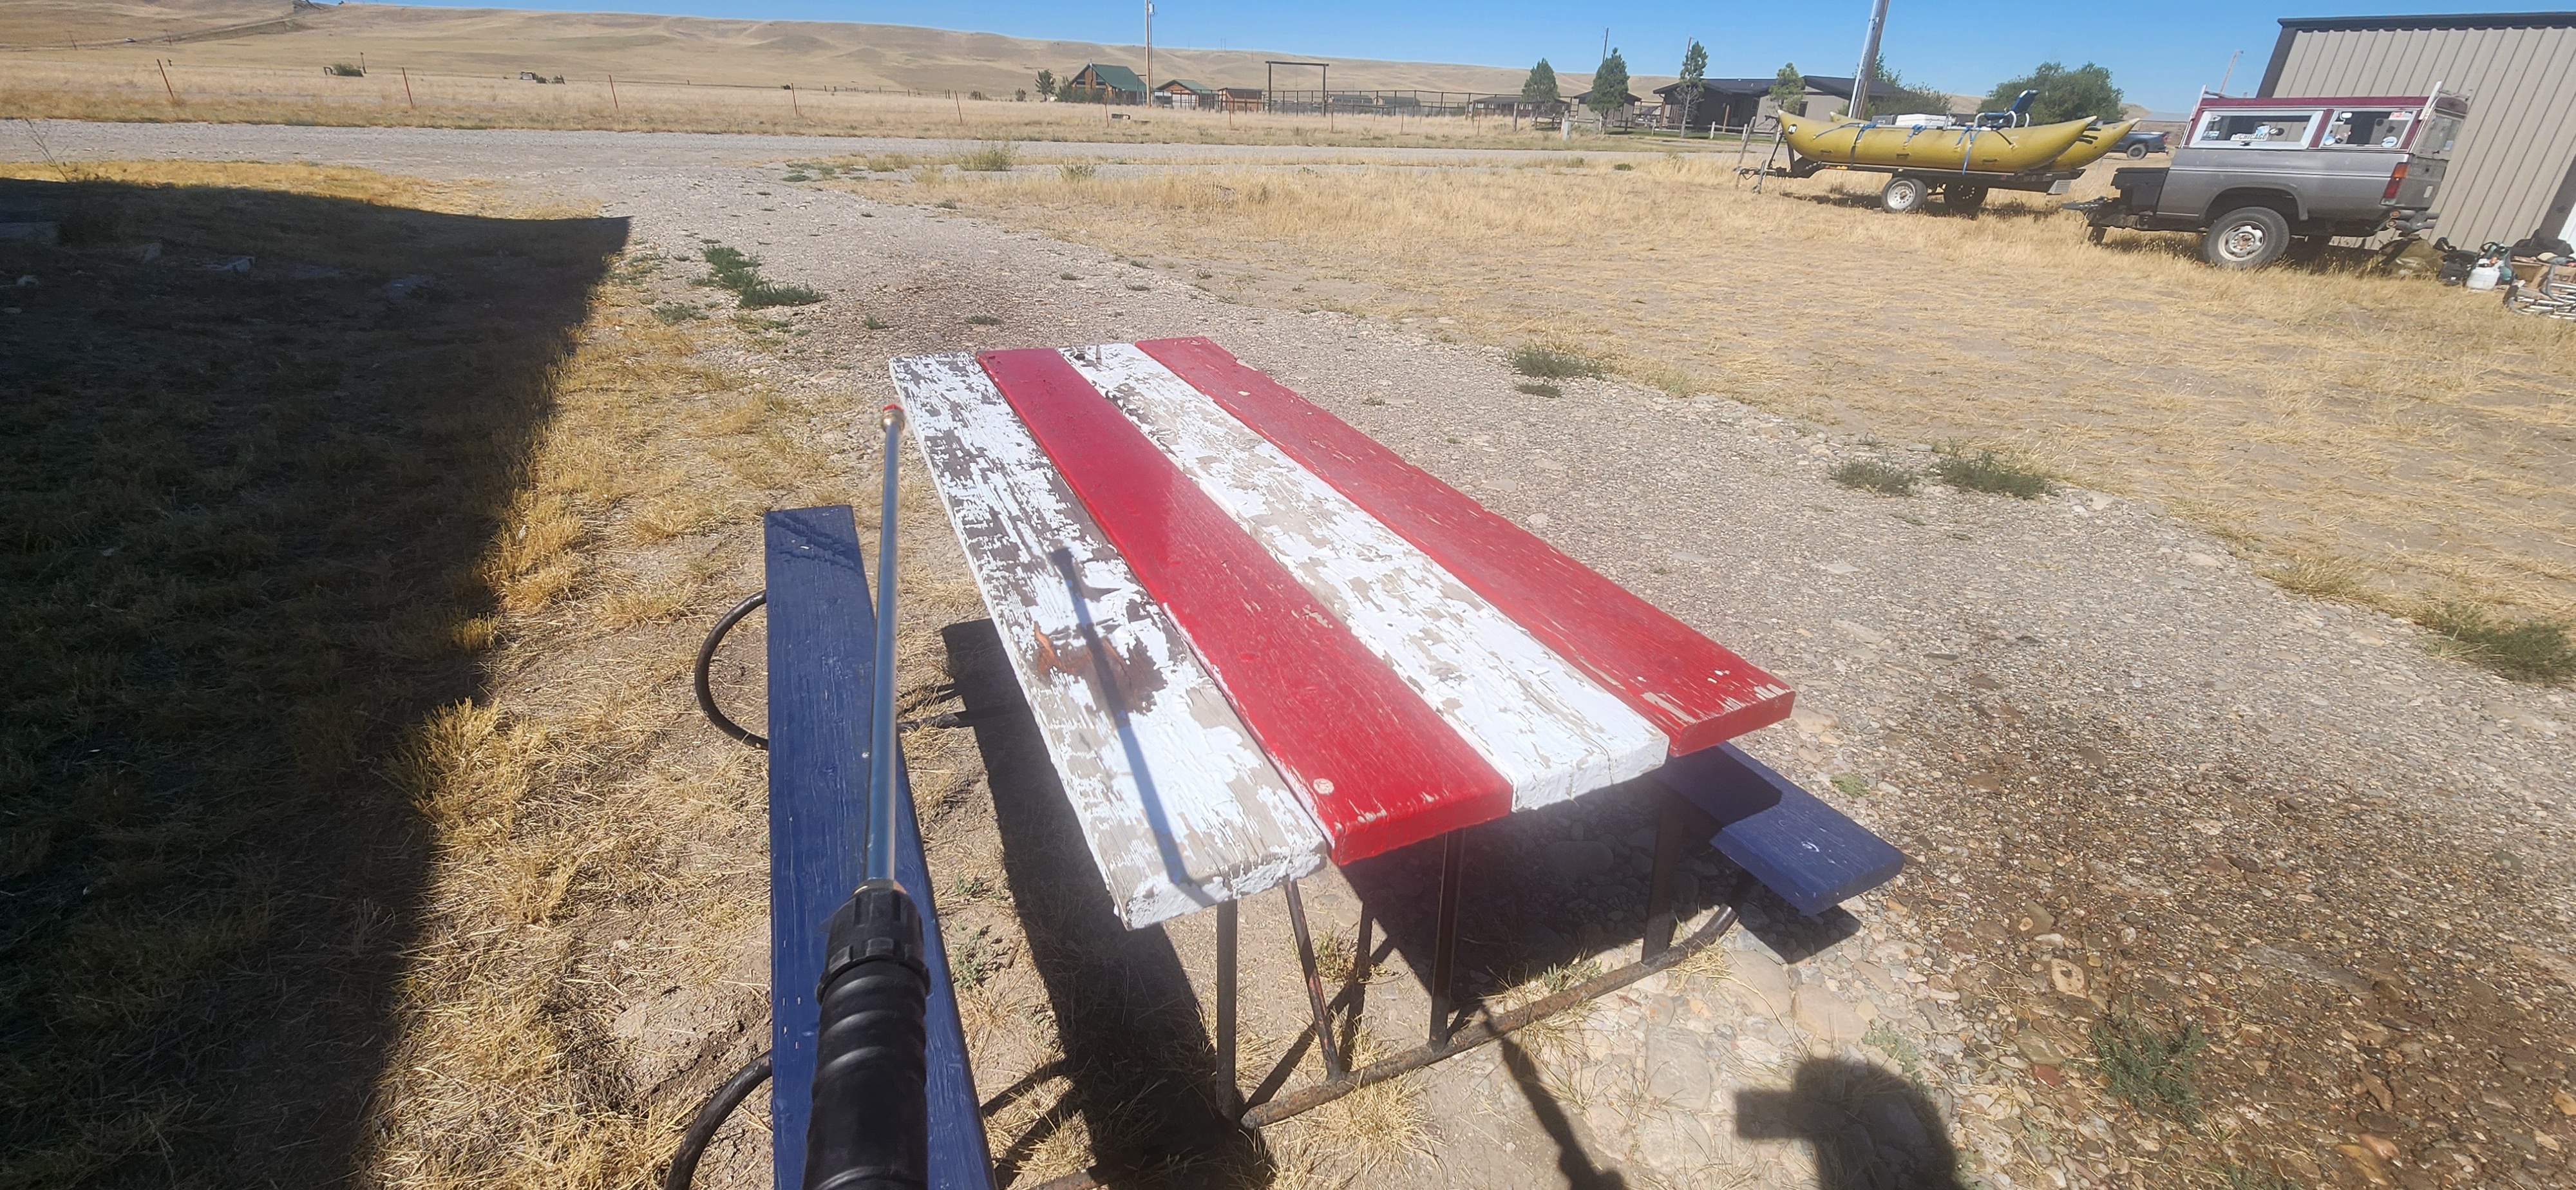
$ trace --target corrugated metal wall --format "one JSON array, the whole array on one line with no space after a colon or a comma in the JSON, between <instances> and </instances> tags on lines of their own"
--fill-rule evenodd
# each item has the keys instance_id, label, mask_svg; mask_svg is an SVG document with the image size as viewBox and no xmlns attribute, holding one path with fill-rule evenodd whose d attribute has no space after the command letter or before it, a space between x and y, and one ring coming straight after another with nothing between
<instances>
[{"instance_id":1,"label":"corrugated metal wall","mask_svg":"<svg viewBox=\"0 0 2576 1190\"><path fill-rule=\"evenodd\" d=\"M2435 232L2459 244L2517 240L2537 229L2576 156L2576 28L2525 28L2386 30L2296 30L2272 94L2286 96L2423 94L2439 80L2448 92L2468 92L2472 108L2434 208L2441 214Z\"/></svg>"}]
</instances>

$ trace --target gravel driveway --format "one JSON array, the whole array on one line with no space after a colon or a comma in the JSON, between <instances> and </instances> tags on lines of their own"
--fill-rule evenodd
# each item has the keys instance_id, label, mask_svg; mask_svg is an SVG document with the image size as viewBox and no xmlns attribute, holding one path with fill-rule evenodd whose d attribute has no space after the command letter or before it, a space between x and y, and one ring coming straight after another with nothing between
<instances>
[{"instance_id":1,"label":"gravel driveway","mask_svg":"<svg viewBox=\"0 0 2576 1190\"><path fill-rule=\"evenodd\" d=\"M1407 1184L1844 1184L1848 1165L1937 1159L1919 1118L1837 1071L1883 1069L1945 1114L1964 1169L1993 1186L2225 1184L2224 1170L2279 1171L2295 1184L2568 1185L2576 1099L2568 1088L2576 993L2569 829L2576 824L2576 712L2566 691L2520 686L2428 652L2422 630L2375 613L2289 595L2257 579L2225 546L2148 506L2077 490L2026 502L1935 487L1910 500L1855 493L1825 479L1834 462L1919 453L1835 437L1714 395L1679 400L1617 382L1569 381L1562 398L1523 396L1497 350L1437 343L1404 326L1227 304L1193 286L1191 261L1146 268L940 212L785 184L758 162L854 151L924 150L924 143L660 134L53 124L44 133L57 156L296 159L507 183L633 219L633 243L686 256L711 237L762 255L770 277L824 290L783 359L807 383L848 392L853 428L890 395L883 360L907 352L1208 334L1399 452L1782 676L1800 691L1798 719L1745 742L1905 848L1915 864L1894 888L1853 905L1862 933L1809 957L1784 924L1731 942L1734 973L1722 982L1658 976L1595 1017L1559 1107L1539 1106L1521 1068L1488 1048L1430 1090L1437 1163ZM2106 1092L2093 1038L2127 1016L2201 1029L2200 1126L2194 1131ZM1607 799L1524 842L1582 896L1618 892L1642 873L1644 805ZM1365 150L1048 145L1048 154L1349 158ZM1634 950L1634 920L1575 946ZM1820 1132L1800 1106L1843 1104L1844 1122Z\"/></svg>"}]
</instances>

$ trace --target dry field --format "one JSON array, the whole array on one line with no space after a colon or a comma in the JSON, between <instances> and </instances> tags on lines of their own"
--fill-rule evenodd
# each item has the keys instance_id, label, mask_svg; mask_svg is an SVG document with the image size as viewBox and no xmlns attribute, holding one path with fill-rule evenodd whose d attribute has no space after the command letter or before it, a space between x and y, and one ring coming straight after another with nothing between
<instances>
[{"instance_id":1,"label":"dry field","mask_svg":"<svg viewBox=\"0 0 2576 1190\"><path fill-rule=\"evenodd\" d=\"M502 77L414 72L408 77L380 66L364 77L333 77L316 68L172 65L167 77L148 59L55 61L0 56L0 109L31 118L133 121L573 129L1121 143L1383 146L1443 148L1551 148L1563 145L1556 132L1511 131L1509 121L1198 112L1014 102L1006 95L981 101L963 95L645 82L596 75L545 86ZM1578 128L1574 147L1627 147L1628 138L1586 136Z\"/></svg>"},{"instance_id":2,"label":"dry field","mask_svg":"<svg viewBox=\"0 0 2576 1190\"><path fill-rule=\"evenodd\" d=\"M202 65L297 67L310 71L366 54L370 65L430 72L515 78L522 69L553 75L767 86L1002 93L1029 86L1042 67L1063 77L1089 60L1143 67L1143 46L1048 40L904 25L682 17L620 12L576 12L349 3L291 11L286 0L15 0L0 12L0 53L79 61L162 58ZM1525 68L1345 59L1334 64L1337 88L1484 91L1517 91ZM1262 85L1265 58L1313 56L1291 52L1177 47L1155 47L1156 80L1183 76L1221 85ZM1585 88L1588 74L1561 75L1569 95ZM1280 73L1282 87L1316 86Z\"/></svg>"},{"instance_id":3,"label":"dry field","mask_svg":"<svg viewBox=\"0 0 2576 1190\"><path fill-rule=\"evenodd\" d=\"M1143 66L1142 49L895 26L346 4L282 16L279 5L226 0L95 6L32 0L0 10L0 112L69 119L559 128L1132 142L1536 146L1555 137L1484 120L1240 115L1125 109L1116 120L1097 107L1013 102L1043 68L1065 77L1090 60ZM1391 88L1494 92L1518 90L1521 71L1440 63L1337 62L1336 89ZM1217 84L1264 85L1263 53L1159 48L1156 78L1191 77ZM1288 72L1277 85L1313 88L1312 72ZM360 78L325 73L340 62L367 68ZM561 86L520 81L522 70L565 80ZM1563 75L1568 94L1581 89L1583 75Z\"/></svg>"},{"instance_id":4,"label":"dry field","mask_svg":"<svg viewBox=\"0 0 2576 1190\"><path fill-rule=\"evenodd\" d=\"M2453 600L2563 621L2576 602L2576 325L2507 313L2493 299L2376 273L2357 250L2248 275L2204 268L2190 238L2118 232L2098 248L2052 198L2000 196L1979 219L1876 212L1872 176L1831 173L1754 193L1731 176L1731 154L1697 154L1632 165L1579 158L1494 167L1207 167L1079 177L1081 171L921 172L900 192L885 180L853 183L882 198L907 194L1196 273L1199 285L1231 300L1347 310L1470 342L1552 344L1675 394L1716 393L1889 442L1969 442L2006 447L2079 484L2156 500L2229 538L2257 567L2289 587L2421 614Z\"/></svg>"}]
</instances>

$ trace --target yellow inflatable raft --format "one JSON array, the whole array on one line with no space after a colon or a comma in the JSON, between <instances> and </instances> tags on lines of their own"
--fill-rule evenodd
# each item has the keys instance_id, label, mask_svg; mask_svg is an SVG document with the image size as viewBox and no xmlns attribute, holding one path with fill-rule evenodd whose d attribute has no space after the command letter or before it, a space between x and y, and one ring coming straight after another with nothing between
<instances>
[{"instance_id":1,"label":"yellow inflatable raft","mask_svg":"<svg viewBox=\"0 0 2576 1190\"><path fill-rule=\"evenodd\" d=\"M1861 122L1782 115L1783 138L1802 156L1817 162L1939 171L2018 173L2046 166L2067 152L2093 125L2089 119L2048 125L2008 128L1912 128L1866 124Z\"/></svg>"},{"instance_id":2,"label":"yellow inflatable raft","mask_svg":"<svg viewBox=\"0 0 2576 1190\"><path fill-rule=\"evenodd\" d=\"M2080 169L2109 154L2119 142L2139 122L2133 119L2090 128L2078 138L2075 144L2050 163L2051 170L2067 170Z\"/></svg>"}]
</instances>

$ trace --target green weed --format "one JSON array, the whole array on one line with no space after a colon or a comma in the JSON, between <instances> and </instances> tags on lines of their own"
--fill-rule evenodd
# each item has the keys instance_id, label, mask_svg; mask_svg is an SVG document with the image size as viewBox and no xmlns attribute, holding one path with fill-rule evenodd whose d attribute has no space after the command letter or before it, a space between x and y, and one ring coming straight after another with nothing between
<instances>
[{"instance_id":1,"label":"green weed","mask_svg":"<svg viewBox=\"0 0 2576 1190\"><path fill-rule=\"evenodd\" d=\"M1580 378L1599 378L1607 374L1608 368L1601 360L1575 347L1559 342L1530 342L1515 348L1509 358L1514 370L1526 376L1547 379Z\"/></svg>"},{"instance_id":2,"label":"green weed","mask_svg":"<svg viewBox=\"0 0 2576 1190\"><path fill-rule=\"evenodd\" d=\"M2108 1081L2111 1092L2130 1101L2139 1110L2196 1128L2201 1108L2198 1084L2200 1055L2209 1042L2197 1023L2190 1024L2177 1034L2123 1012L2116 1011L2093 1029L2092 1042L2100 1071Z\"/></svg>"},{"instance_id":3,"label":"green weed","mask_svg":"<svg viewBox=\"0 0 2576 1190\"><path fill-rule=\"evenodd\" d=\"M2548 619L2509 621L2482 607L2457 602L2434 606L2417 617L2425 627L2440 635L2458 655L2512 679L2541 684L2561 684L2576 676L2576 637L2565 622Z\"/></svg>"},{"instance_id":4,"label":"green weed","mask_svg":"<svg viewBox=\"0 0 2576 1190\"><path fill-rule=\"evenodd\" d=\"M1562 397L1562 389L1557 385L1541 382L1525 382L1515 385L1515 390L1524 394L1548 398Z\"/></svg>"},{"instance_id":5,"label":"green weed","mask_svg":"<svg viewBox=\"0 0 2576 1190\"><path fill-rule=\"evenodd\" d=\"M1914 495L1921 477L1917 472L1875 461L1859 460L1841 464L1829 472L1829 478L1845 487L1891 496L1909 496Z\"/></svg>"},{"instance_id":6,"label":"green weed","mask_svg":"<svg viewBox=\"0 0 2576 1190\"><path fill-rule=\"evenodd\" d=\"M1992 448L1981 448L1970 454L1956 447L1945 451L1935 464L1935 472L1946 485L1964 490L2006 495L2021 499L2035 499L2053 492L2055 485L2045 473L2018 459Z\"/></svg>"}]
</instances>

